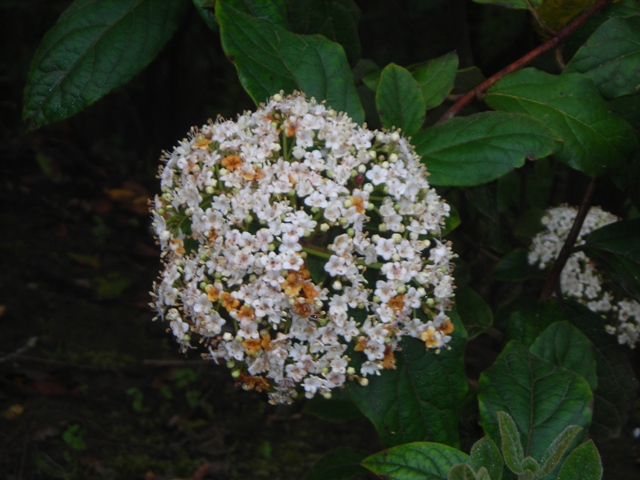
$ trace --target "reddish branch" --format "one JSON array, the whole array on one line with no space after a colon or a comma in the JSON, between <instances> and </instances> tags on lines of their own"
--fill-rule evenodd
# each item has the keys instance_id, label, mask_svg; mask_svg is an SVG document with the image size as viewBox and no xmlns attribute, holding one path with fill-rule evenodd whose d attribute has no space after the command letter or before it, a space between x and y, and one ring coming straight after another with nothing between
<instances>
[{"instance_id":1,"label":"reddish branch","mask_svg":"<svg viewBox=\"0 0 640 480\"><path fill-rule=\"evenodd\" d=\"M557 285L560 275L572 251L585 219L589 211L591 204L591 199L595 190L595 178L592 178L589 184L582 200L575 220L570 231L546 281L540 296L540 301L550 298Z\"/></svg>"},{"instance_id":2,"label":"reddish branch","mask_svg":"<svg viewBox=\"0 0 640 480\"><path fill-rule=\"evenodd\" d=\"M572 34L592 16L612 2L614 0L598 0L598 2L584 12L573 21L557 33L557 35L498 72L461 97L454 105L447 110L444 114L436 123L440 123L457 115L464 107L506 75L522 68L539 56L556 47Z\"/></svg>"}]
</instances>

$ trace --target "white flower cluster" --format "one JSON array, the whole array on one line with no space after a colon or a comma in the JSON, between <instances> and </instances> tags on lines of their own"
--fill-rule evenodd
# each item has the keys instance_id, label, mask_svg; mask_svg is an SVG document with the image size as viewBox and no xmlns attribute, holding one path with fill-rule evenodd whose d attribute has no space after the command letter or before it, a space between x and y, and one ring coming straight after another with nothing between
<instances>
[{"instance_id":1,"label":"white flower cluster","mask_svg":"<svg viewBox=\"0 0 640 480\"><path fill-rule=\"evenodd\" d=\"M560 281L561 290L563 294L582 303L595 312L603 314L614 325L607 325L606 330L612 334L617 334L619 343L627 344L633 349L640 338L640 303L627 299L616 301L615 294L603 288L604 281L602 275L584 253L579 251L570 256L561 274ZM550 267L559 254L577 215L577 208L562 205L547 211L542 220L545 230L534 237L528 256L529 263L542 269ZM599 207L592 207L586 217L576 242L576 246L584 244L585 238L593 231L620 219L616 216L604 211Z\"/></svg>"},{"instance_id":2,"label":"white flower cluster","mask_svg":"<svg viewBox=\"0 0 640 480\"><path fill-rule=\"evenodd\" d=\"M246 112L235 121L219 120L196 129L162 160L166 163L160 172L162 195L156 197L152 210L154 228L163 253L164 268L153 292L159 317L168 321L177 340L187 349L195 333L208 350L207 358L225 362L243 388L269 392L271 403L291 402L299 386L309 398L318 393L330 397L330 390L353 378L366 385L366 376L394 367L394 352L402 335L423 339L427 347L438 350L448 344L453 327L448 315L454 292L450 244L438 239L450 208L428 184L426 170L410 145L398 132L377 132L358 127L348 117L299 94L277 94L253 113ZM351 359L361 355L359 368Z\"/></svg>"}]
</instances>

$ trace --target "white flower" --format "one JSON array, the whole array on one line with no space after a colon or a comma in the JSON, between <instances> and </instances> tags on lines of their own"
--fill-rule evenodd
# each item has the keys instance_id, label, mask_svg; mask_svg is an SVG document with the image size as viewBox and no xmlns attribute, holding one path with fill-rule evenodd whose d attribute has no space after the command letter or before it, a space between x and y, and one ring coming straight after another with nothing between
<instances>
[{"instance_id":1,"label":"white flower","mask_svg":"<svg viewBox=\"0 0 640 480\"><path fill-rule=\"evenodd\" d=\"M154 230L163 253L164 268L153 290L159 317L169 322L174 336L186 350L197 335L213 361L228 363L244 388L266 391L273 403L287 403L304 390L305 396L326 395L353 378L365 384L364 378L395 366L393 353L402 335L425 339L425 348L440 348L450 340L451 323L438 322L434 316L451 308L454 288L451 246L438 238L450 208L428 184L426 170L408 142L396 132L374 132L358 127L349 118L297 93L289 96L280 93L252 113L246 112L234 121L219 120L196 129L165 157L160 174L162 195L156 197L152 210ZM355 354L364 362L357 372L351 361Z\"/></svg>"},{"instance_id":2,"label":"white flower","mask_svg":"<svg viewBox=\"0 0 640 480\"><path fill-rule=\"evenodd\" d=\"M575 252L568 258L560 277L560 287L563 294L585 305L593 311L604 315L614 325L608 324L605 329L608 333L617 335L620 344L627 344L633 349L640 338L640 303L625 298L616 302L616 296L610 291L604 289L604 278L583 252ZM541 221L547 229L534 236L528 255L529 263L543 269L549 267L558 255L577 215L577 209L565 205L547 210ZM592 207L588 212L576 241L576 245L582 245L587 235L599 228L619 220L616 216L604 211L599 207Z\"/></svg>"}]
</instances>

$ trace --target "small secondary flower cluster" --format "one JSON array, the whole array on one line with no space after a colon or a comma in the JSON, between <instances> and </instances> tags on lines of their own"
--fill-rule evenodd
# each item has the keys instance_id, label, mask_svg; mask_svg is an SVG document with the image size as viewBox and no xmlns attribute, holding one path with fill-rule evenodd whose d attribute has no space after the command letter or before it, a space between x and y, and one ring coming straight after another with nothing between
<instances>
[{"instance_id":1,"label":"small secondary flower cluster","mask_svg":"<svg viewBox=\"0 0 640 480\"><path fill-rule=\"evenodd\" d=\"M271 403L291 402L300 386L310 399L317 393L330 397L330 390L354 378L366 385L366 376L395 367L394 353L403 334L423 340L426 347L437 350L447 346L454 326L447 315L454 292L451 246L439 238L450 209L427 182L427 171L409 143L397 131L381 132L359 127L346 116L300 94L277 94L253 113L246 112L235 121L220 120L195 129L171 152L166 154L160 172L162 194L154 199L153 225L163 253L164 268L153 292L159 317L168 321L177 340L187 349L194 333L208 350L207 358L226 362L243 388L269 392ZM362 353L362 364L355 363L347 349Z\"/></svg>"},{"instance_id":2,"label":"small secondary flower cluster","mask_svg":"<svg viewBox=\"0 0 640 480\"><path fill-rule=\"evenodd\" d=\"M640 303L629 299L623 299L616 302L614 293L603 288L604 279L584 252L575 252L569 258L561 274L560 280L562 293L582 303L595 312L604 314L614 325L606 325L607 332L618 335L619 344L627 344L633 349L640 338ZM543 269L549 267L557 257L577 215L577 208L562 205L547 211L542 220L545 230L534 237L528 256L529 263ZM616 216L604 211L599 207L592 207L586 217L575 245L583 244L587 235L599 228L619 220Z\"/></svg>"}]
</instances>

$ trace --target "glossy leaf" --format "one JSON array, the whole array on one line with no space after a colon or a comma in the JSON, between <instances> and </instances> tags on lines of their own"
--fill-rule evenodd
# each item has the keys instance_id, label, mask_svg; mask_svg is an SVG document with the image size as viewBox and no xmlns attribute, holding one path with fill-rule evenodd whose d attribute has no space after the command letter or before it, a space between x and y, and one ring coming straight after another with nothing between
<instances>
[{"instance_id":1,"label":"glossy leaf","mask_svg":"<svg viewBox=\"0 0 640 480\"><path fill-rule=\"evenodd\" d=\"M461 287L456 290L456 299L455 301L456 309L466 329L469 339L472 339L481 333L487 328L491 326L493 322L493 315L490 307L479 294L469 287Z\"/></svg>"},{"instance_id":2,"label":"glossy leaf","mask_svg":"<svg viewBox=\"0 0 640 480\"><path fill-rule=\"evenodd\" d=\"M640 39L640 15L628 17L616 17L605 22L600 27L577 52L567 65L564 72L569 73L574 72L581 73L592 80L605 98L614 98L630 94L637 93L640 87Z\"/></svg>"},{"instance_id":3,"label":"glossy leaf","mask_svg":"<svg viewBox=\"0 0 640 480\"><path fill-rule=\"evenodd\" d=\"M365 452L356 450L349 448L338 448L327 453L317 461L305 477L305 480L345 480L368 473L366 469L359 464L368 454Z\"/></svg>"},{"instance_id":4,"label":"glossy leaf","mask_svg":"<svg viewBox=\"0 0 640 480\"><path fill-rule=\"evenodd\" d=\"M444 101L453 88L458 67L458 57L455 52L451 52L440 57L430 60L424 64L412 71L412 75L419 84L425 104L426 110L439 105Z\"/></svg>"},{"instance_id":5,"label":"glossy leaf","mask_svg":"<svg viewBox=\"0 0 640 480\"><path fill-rule=\"evenodd\" d=\"M609 439L618 437L627 421L635 396L635 392L638 386L628 354L628 348L619 345L616 337L605 333L604 326L604 319L584 306L571 301L564 301L561 303L555 302L569 320L589 338L594 346L594 351L597 368L598 386L594 395L594 409L593 420L590 431L592 435L603 441Z\"/></svg>"},{"instance_id":6,"label":"glossy leaf","mask_svg":"<svg viewBox=\"0 0 640 480\"><path fill-rule=\"evenodd\" d=\"M369 385L363 388L352 381L347 388L353 400L374 425L384 445L389 446L424 440L435 441L451 445L458 445L458 414L468 387L463 364L464 345L466 340L464 328L454 311L449 313L455 327L449 349L444 349L439 353L425 349L424 343L414 338L404 337L400 343L401 350L396 351L396 370L384 370L380 376L369 376Z\"/></svg>"},{"instance_id":7,"label":"glossy leaf","mask_svg":"<svg viewBox=\"0 0 640 480\"><path fill-rule=\"evenodd\" d=\"M343 48L337 44L317 35L310 36L296 35L275 24L250 16L231 7L222 1L218 1L216 8L216 16L220 25L222 44L225 52L236 66L241 84L257 104L263 102L270 96L282 90L289 93L295 90L302 91L318 100L326 100L329 106L338 111L345 111L356 123L362 123L364 116Z\"/></svg>"},{"instance_id":8,"label":"glossy leaf","mask_svg":"<svg viewBox=\"0 0 640 480\"><path fill-rule=\"evenodd\" d=\"M587 380L592 391L597 388L597 381L596 364L593 351L593 347L588 337L567 321L554 323L545 329L535 341L530 348L531 353L535 354L555 365L564 368L582 376Z\"/></svg>"},{"instance_id":9,"label":"glossy leaf","mask_svg":"<svg viewBox=\"0 0 640 480\"><path fill-rule=\"evenodd\" d=\"M478 398L482 425L486 433L495 441L500 439L497 417L497 412L503 411L509 413L515 422L521 437L525 455L539 459L557 436L569 425L587 426L591 420L590 404L593 398L589 385L582 377L552 364L530 353L525 345L513 340L505 348L492 367L480 375Z\"/></svg>"},{"instance_id":10,"label":"glossy leaf","mask_svg":"<svg viewBox=\"0 0 640 480\"><path fill-rule=\"evenodd\" d=\"M178 25L187 4L182 0L115 0L107 2L96 0L77 0L63 13L41 42L31 64L24 93L23 117L38 127L65 119L81 111L114 89L126 83L152 61L171 37Z\"/></svg>"},{"instance_id":11,"label":"glossy leaf","mask_svg":"<svg viewBox=\"0 0 640 480\"><path fill-rule=\"evenodd\" d=\"M474 468L478 474L483 466L486 470L491 480L501 480L504 462L503 461L502 455L496 443L489 437L485 436L479 440L472 446L470 454L470 465Z\"/></svg>"},{"instance_id":12,"label":"glossy leaf","mask_svg":"<svg viewBox=\"0 0 640 480\"><path fill-rule=\"evenodd\" d=\"M582 431L582 427L576 426L569 426L555 439L547 449L540 460L541 469L537 473L541 477L551 473L556 467L576 436Z\"/></svg>"},{"instance_id":13,"label":"glossy leaf","mask_svg":"<svg viewBox=\"0 0 640 480\"><path fill-rule=\"evenodd\" d=\"M556 480L601 480L603 473L603 468L599 453L593 441L589 441L578 447L567 457L561 468Z\"/></svg>"},{"instance_id":14,"label":"glossy leaf","mask_svg":"<svg viewBox=\"0 0 640 480\"><path fill-rule=\"evenodd\" d=\"M504 461L508 468L513 472L517 474L521 474L525 471L523 465L524 453L522 443L518 429L512 417L507 413L499 410L496 414L498 419L498 423L501 440L502 450Z\"/></svg>"},{"instance_id":15,"label":"glossy leaf","mask_svg":"<svg viewBox=\"0 0 640 480\"><path fill-rule=\"evenodd\" d=\"M637 138L629 124L612 113L591 80L579 74L553 75L531 68L527 68L506 76L489 90L484 102L496 109L511 112L525 113L540 119L560 137L564 143L554 156L564 163L591 176L598 176L621 167L638 145Z\"/></svg>"},{"instance_id":16,"label":"glossy leaf","mask_svg":"<svg viewBox=\"0 0 640 480\"><path fill-rule=\"evenodd\" d=\"M431 174L429 180L432 185L463 186L474 186L494 180L515 168L523 166L525 159L542 158L554 152L557 144L556 135L543 124L530 116L500 112L483 112L468 117L454 118L429 128L415 135L412 141Z\"/></svg>"},{"instance_id":17,"label":"glossy leaf","mask_svg":"<svg viewBox=\"0 0 640 480\"><path fill-rule=\"evenodd\" d=\"M610 224L591 233L587 238L583 247L586 254L603 270L609 275L626 291L640 301L640 219L634 219Z\"/></svg>"},{"instance_id":18,"label":"glossy leaf","mask_svg":"<svg viewBox=\"0 0 640 480\"><path fill-rule=\"evenodd\" d=\"M464 463L453 466L448 473L447 480L476 480L477 478L476 474L470 466Z\"/></svg>"},{"instance_id":19,"label":"glossy leaf","mask_svg":"<svg viewBox=\"0 0 640 480\"><path fill-rule=\"evenodd\" d=\"M401 128L407 136L411 136L420 129L425 117L426 107L419 85L408 70L392 63L384 68L380 76L376 92L376 106L383 126L388 129L394 127Z\"/></svg>"},{"instance_id":20,"label":"glossy leaf","mask_svg":"<svg viewBox=\"0 0 640 480\"><path fill-rule=\"evenodd\" d=\"M371 456L362 461L362 465L378 475L383 475L390 480L447 480L449 470L455 465L468 462L470 456L450 446L431 442L416 442L394 447Z\"/></svg>"},{"instance_id":21,"label":"glossy leaf","mask_svg":"<svg viewBox=\"0 0 640 480\"><path fill-rule=\"evenodd\" d=\"M360 18L360 10L353 0L297 0L289 3L288 10L291 27L295 33L304 34L320 34L333 41L342 45L351 64L353 64L359 60L361 53L361 47L358 32L358 25Z\"/></svg>"}]
</instances>

